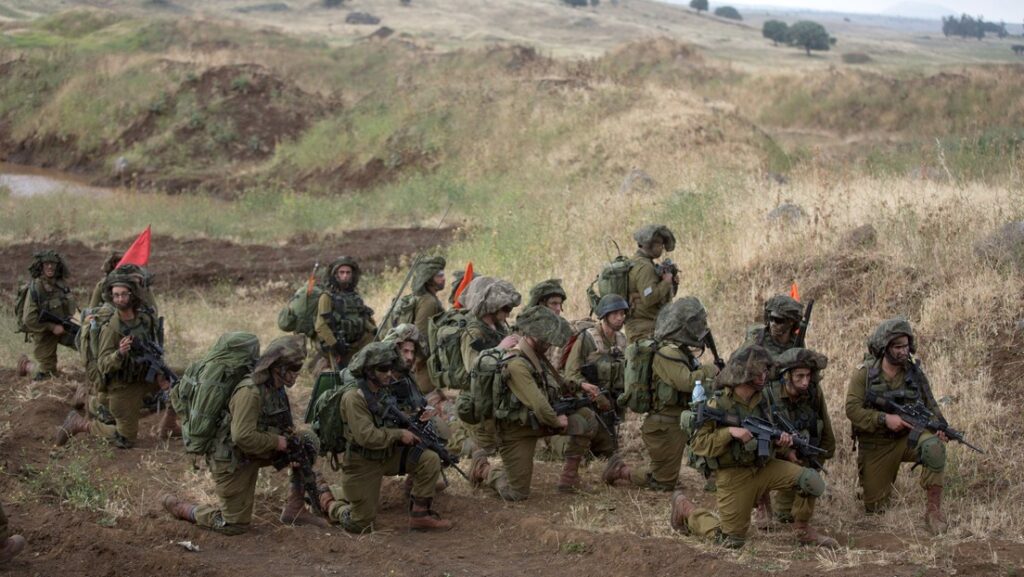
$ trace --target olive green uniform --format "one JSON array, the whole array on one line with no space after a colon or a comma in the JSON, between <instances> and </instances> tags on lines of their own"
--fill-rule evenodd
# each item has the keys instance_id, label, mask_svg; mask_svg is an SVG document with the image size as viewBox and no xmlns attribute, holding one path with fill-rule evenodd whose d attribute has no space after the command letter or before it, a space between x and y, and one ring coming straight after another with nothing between
<instances>
[{"instance_id":1,"label":"olive green uniform","mask_svg":"<svg viewBox=\"0 0 1024 577\"><path fill-rule=\"evenodd\" d=\"M428 335L429 320L444 311L443 305L436 295L428 291L424 291L418 296L415 306L413 321L421 335ZM432 391L436 388L430 378L427 361L431 351L417 352L413 367L416 383L421 393L426 394Z\"/></svg>"},{"instance_id":2,"label":"olive green uniform","mask_svg":"<svg viewBox=\"0 0 1024 577\"><path fill-rule=\"evenodd\" d=\"M368 402L369 389L362 387L344 392L340 401L347 447L341 464L343 476L340 486L330 490L334 495L345 498L334 501L327 512L331 520L340 524L348 531L356 533L371 530L376 517L382 477L409 474L414 478L411 493L414 498L432 499L436 491L436 484L441 476L441 460L434 451L424 450L414 462L410 464L412 448L399 444L403 430L390 420L382 418L379 410L371 411L371 403L379 406L387 392L376 393L377 398Z\"/></svg>"},{"instance_id":3,"label":"olive green uniform","mask_svg":"<svg viewBox=\"0 0 1024 577\"><path fill-rule=\"evenodd\" d=\"M506 500L517 501L527 499L530 494L535 451L538 439L562 431L552 404L563 394L556 379L542 363L537 354L525 340L507 353L502 375L504 399L495 408L498 449L503 466L492 468L484 482ZM610 455L614 448L611 437L601 427L594 412L587 407L568 415L568 427L563 431L570 437L565 457L583 457L589 452L599 455ZM531 413L535 418L538 428L532 428L530 420Z\"/></svg>"},{"instance_id":4,"label":"olive green uniform","mask_svg":"<svg viewBox=\"0 0 1024 577\"><path fill-rule=\"evenodd\" d=\"M881 369L881 360L872 360L856 369L850 379L846 401L846 414L851 421L857 445L858 472L866 510L870 512L883 510L888 504L901 463L912 462L921 464L920 486L925 489L944 485L945 445L933 434L925 430L915 442L909 442L910 431L892 432L883 424L884 413L865 405L866 390L871 390L880 395L898 395L908 402L922 400L937 416L941 413L931 394L913 379L908 379L908 370L901 370L890 380Z\"/></svg>"},{"instance_id":5,"label":"olive green uniform","mask_svg":"<svg viewBox=\"0 0 1024 577\"><path fill-rule=\"evenodd\" d=\"M341 337L347 345L346 353L338 360L338 368L344 368L356 352L375 339L376 326L372 319L373 310L365 305L359 293L353 290L346 291L326 291L320 295L318 302L318 310L315 322L315 330L322 351L332 351Z\"/></svg>"},{"instance_id":6,"label":"olive green uniform","mask_svg":"<svg viewBox=\"0 0 1024 577\"><path fill-rule=\"evenodd\" d=\"M657 273L654 261L642 251L638 251L631 260L632 266L628 275L628 296L630 310L624 328L629 344L643 338L650 338L654 331L655 321L660 310L672 300L675 289L672 280L663 280Z\"/></svg>"},{"instance_id":7,"label":"olive green uniform","mask_svg":"<svg viewBox=\"0 0 1024 577\"><path fill-rule=\"evenodd\" d=\"M291 427L291 408L285 390L255 384L251 376L246 376L236 387L228 403L228 414L220 428L223 432L206 460L215 484L215 490L220 502L219 506L206 505L197 507L194 515L196 524L230 534L243 532L252 521L255 491L260 468L272 465L273 459L278 452L278 437L285 434Z\"/></svg>"},{"instance_id":8,"label":"olive green uniform","mask_svg":"<svg viewBox=\"0 0 1024 577\"><path fill-rule=\"evenodd\" d=\"M509 327L503 323L492 328L474 315L468 315L466 328L460 338L461 355L467 374L471 374L481 352L498 346L503 339L511 333ZM498 443L495 433L495 424L493 419L485 419L475 425L466 424L469 435L478 449L492 455L497 451Z\"/></svg>"},{"instance_id":9,"label":"olive green uniform","mask_svg":"<svg viewBox=\"0 0 1024 577\"><path fill-rule=\"evenodd\" d=\"M93 309L98 308L109 302L105 292L106 289L107 277L97 282L93 290L88 304L88 308ZM154 315L158 314L158 309L156 300L151 289L147 286L142 286L139 291L139 298L142 303L152 311Z\"/></svg>"},{"instance_id":10,"label":"olive green uniform","mask_svg":"<svg viewBox=\"0 0 1024 577\"><path fill-rule=\"evenodd\" d=\"M156 341L156 320L146 312L136 312L136 317L128 321L122 320L116 312L100 331L97 364L98 370L103 376L107 398L107 406L116 421L116 425L108 425L96 420L90 421L90 434L114 439L130 444L135 441L138 435L139 414L146 396L159 390L158 384L145 382L146 367L136 362L130 352L123 356L119 350L120 341L126 334L138 339Z\"/></svg>"},{"instance_id":11,"label":"olive green uniform","mask_svg":"<svg viewBox=\"0 0 1024 577\"><path fill-rule=\"evenodd\" d=\"M61 318L70 318L75 314L77 307L69 288L59 278L52 281L39 276L30 282L22 319L27 332L31 337L33 344L33 356L37 364L37 373L48 374L55 374L57 370L57 347L62 344L69 347L75 346L71 335L66 332L60 336L53 334L54 323L39 321L40 312L47 311Z\"/></svg>"},{"instance_id":12,"label":"olive green uniform","mask_svg":"<svg viewBox=\"0 0 1024 577\"><path fill-rule=\"evenodd\" d=\"M590 383L608 391L616 399L624 390L624 351L627 345L626 336L617 330L609 339L602 328L602 324L598 325L581 332L573 344L567 356L564 371L566 380L575 385L589 381L582 373L583 366L594 366L598 377L597 382Z\"/></svg>"},{"instance_id":13,"label":"olive green uniform","mask_svg":"<svg viewBox=\"0 0 1024 577\"><path fill-rule=\"evenodd\" d=\"M743 346L756 345L763 347L776 359L783 353L788 350L797 346L795 340L791 338L789 344L780 344L775 341L763 325L757 325L749 327Z\"/></svg>"},{"instance_id":14,"label":"olive green uniform","mask_svg":"<svg viewBox=\"0 0 1024 577\"><path fill-rule=\"evenodd\" d=\"M756 455L756 439L744 444L733 438L727 428L710 421L703 424L695 433L690 445L694 454L704 459L709 467L717 472L717 486L716 495L719 512L718 518L707 509L697 508L686 520L686 525L693 534L717 540L728 546L742 546L749 528L751 513L758 499L768 491L796 490L793 513L797 522L806 522L812 518L816 497L824 493L824 482L818 473L812 469L772 457L762 460ZM769 411L767 401L759 391L747 401L736 395L731 387L723 387L708 402L708 406L720 409L741 419L751 416L767 418Z\"/></svg>"}]
</instances>

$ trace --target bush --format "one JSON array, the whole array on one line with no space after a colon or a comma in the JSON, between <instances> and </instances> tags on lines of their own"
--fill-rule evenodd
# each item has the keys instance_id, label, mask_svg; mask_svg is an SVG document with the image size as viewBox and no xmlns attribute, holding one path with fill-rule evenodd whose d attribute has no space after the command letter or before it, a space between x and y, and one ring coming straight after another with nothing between
<instances>
[{"instance_id":1,"label":"bush","mask_svg":"<svg viewBox=\"0 0 1024 577\"><path fill-rule=\"evenodd\" d=\"M826 30L821 24L811 21L799 21L789 28L788 40L790 44L800 47L805 49L808 56L810 56L811 50L824 51L828 51L833 42Z\"/></svg>"},{"instance_id":2,"label":"bush","mask_svg":"<svg viewBox=\"0 0 1024 577\"><path fill-rule=\"evenodd\" d=\"M708 0L690 0L689 7L695 10L699 13L702 11L706 11L709 9L709 5Z\"/></svg>"},{"instance_id":3,"label":"bush","mask_svg":"<svg viewBox=\"0 0 1024 577\"><path fill-rule=\"evenodd\" d=\"M778 20L769 20L764 23L762 30L763 37L770 39L776 47L779 43L786 44L788 41L789 28L786 23Z\"/></svg>"},{"instance_id":4,"label":"bush","mask_svg":"<svg viewBox=\"0 0 1024 577\"><path fill-rule=\"evenodd\" d=\"M864 53L856 52L842 54L841 58L844 63L851 64L862 64L867 63L872 61L872 58L868 55Z\"/></svg>"},{"instance_id":5,"label":"bush","mask_svg":"<svg viewBox=\"0 0 1024 577\"><path fill-rule=\"evenodd\" d=\"M714 14L719 17L733 20L742 21L743 19L741 15L737 9L731 6L722 6L715 9Z\"/></svg>"}]
</instances>

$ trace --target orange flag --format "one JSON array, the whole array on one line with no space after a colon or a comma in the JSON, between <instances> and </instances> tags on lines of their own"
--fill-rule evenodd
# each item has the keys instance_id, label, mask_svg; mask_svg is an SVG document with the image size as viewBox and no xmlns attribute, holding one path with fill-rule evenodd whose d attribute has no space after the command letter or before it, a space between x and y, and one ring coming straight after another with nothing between
<instances>
[{"instance_id":1,"label":"orange flag","mask_svg":"<svg viewBox=\"0 0 1024 577\"><path fill-rule=\"evenodd\" d=\"M790 295L795 301L800 301L799 288L797 282L794 281L791 286Z\"/></svg>"},{"instance_id":2,"label":"orange flag","mask_svg":"<svg viewBox=\"0 0 1024 577\"><path fill-rule=\"evenodd\" d=\"M118 263L117 267L127 264L132 264L140 266L146 266L150 257L151 241L151 226L148 226L135 240Z\"/></svg>"},{"instance_id":3,"label":"orange flag","mask_svg":"<svg viewBox=\"0 0 1024 577\"><path fill-rule=\"evenodd\" d=\"M454 308L459 309L463 308L460 298L462 294L473 278L473 266L471 262L469 262L464 275L454 294Z\"/></svg>"}]
</instances>

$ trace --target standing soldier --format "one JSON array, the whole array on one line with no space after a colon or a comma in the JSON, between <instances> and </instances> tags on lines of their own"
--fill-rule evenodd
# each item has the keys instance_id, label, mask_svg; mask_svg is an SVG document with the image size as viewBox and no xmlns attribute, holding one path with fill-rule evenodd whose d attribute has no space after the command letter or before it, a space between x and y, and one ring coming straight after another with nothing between
<instances>
[{"instance_id":1,"label":"standing soldier","mask_svg":"<svg viewBox=\"0 0 1024 577\"><path fill-rule=\"evenodd\" d=\"M146 377L150 371L152 362L163 363L162 358L143 360L139 352L140 344L161 342L159 320L152 315L137 296L140 290L134 278L121 275L112 275L108 280L108 289L112 304L117 310L100 330L96 366L106 386L108 408L117 423L112 425L83 417L73 410L69 412L63 424L57 429L56 444L62 447L74 434L87 433L112 439L116 447L127 449L132 447L138 435L138 422L145 398L148 394L169 389L170 385L162 371L154 371L154 382L147 382Z\"/></svg>"},{"instance_id":2,"label":"standing soldier","mask_svg":"<svg viewBox=\"0 0 1024 577\"><path fill-rule=\"evenodd\" d=\"M431 508L441 474L440 456L429 450L418 450L415 446L420 440L411 430L401 428L386 416L383 407L392 401L389 386L404 367L393 342L376 342L370 344L354 357L348 371L357 379L357 386L343 393L340 401L346 448L341 464L342 478L340 486L330 487L322 483L320 487L320 505L332 521L338 523L349 533L365 533L373 530L383 477L408 474L412 479L409 527L414 530L449 530L453 523L441 519Z\"/></svg>"},{"instance_id":3,"label":"standing soldier","mask_svg":"<svg viewBox=\"0 0 1024 577\"><path fill-rule=\"evenodd\" d=\"M18 328L33 340L33 357L35 361L33 380L43 380L57 374L57 346L62 345L74 348L74 337L59 320L63 319L70 320L78 309L69 287L65 283L70 271L61 254L51 249L35 253L33 262L29 268L32 279L28 284L24 298L24 306ZM27 356L23 356L19 361L19 374L28 374L32 369Z\"/></svg>"},{"instance_id":4,"label":"standing soldier","mask_svg":"<svg viewBox=\"0 0 1024 577\"><path fill-rule=\"evenodd\" d=\"M345 367L356 352L374 340L376 326L372 318L373 310L365 305L357 289L361 273L358 264L350 257L344 256L337 259L329 265L327 289L319 298L315 329L322 352L326 355L333 355L334 363L333 369L339 370Z\"/></svg>"},{"instance_id":5,"label":"standing soldier","mask_svg":"<svg viewBox=\"0 0 1024 577\"><path fill-rule=\"evenodd\" d=\"M692 451L718 474L716 495L719 511L717 519L709 510L699 508L680 491L673 493L670 522L673 529L695 534L731 548L743 547L750 522L751 512L759 496L771 490L795 490L796 496L793 510L797 538L801 544L812 544L824 547L837 547L833 539L819 535L809 525L816 499L824 493L826 483L815 470L773 456L759 456L754 438L750 431L740 426L729 426L710 419L698 424L691 443ZM762 347L754 345L744 347L734 353L717 379L718 389L706 406L724 412L727 418L739 422L748 417L770 418L770 407L762 392L772 365L772 356ZM783 432L775 442L777 449L788 450L792 444L792 436Z\"/></svg>"},{"instance_id":6,"label":"standing soldier","mask_svg":"<svg viewBox=\"0 0 1024 577\"><path fill-rule=\"evenodd\" d=\"M797 336L804 309L803 305L788 295L780 294L770 298L764 305L764 325L754 325L748 330L746 344L760 346L764 348L777 359L779 355L796 345Z\"/></svg>"},{"instance_id":7,"label":"standing soldier","mask_svg":"<svg viewBox=\"0 0 1024 577\"><path fill-rule=\"evenodd\" d=\"M444 307L437 295L445 286L445 270L446 262L443 257L438 256L420 259L414 268L412 279L412 289L416 298L411 320L425 340L428 333L429 321L437 315L444 311ZM426 346L422 346L418 351L413 367L416 383L421 393L426 394L434 390L434 385L431 381L426 361L430 353Z\"/></svg>"},{"instance_id":8,"label":"standing soldier","mask_svg":"<svg viewBox=\"0 0 1024 577\"><path fill-rule=\"evenodd\" d=\"M170 494L162 496L162 506L175 517L232 537L248 531L253 515L255 491L260 469L269 466L280 468L289 465L294 456L288 455L290 437L298 436L304 446L318 447L315 435L295 432L287 391L294 383L305 357L305 342L302 336L278 337L271 342L248 376L244 377L232 391L220 433L206 459L220 502L219 506L187 503ZM292 469L289 496L281 515L281 521L290 524L328 527L326 521L305 511L304 489L298 472ZM254 340L257 352L259 342Z\"/></svg>"},{"instance_id":9,"label":"standing soldier","mask_svg":"<svg viewBox=\"0 0 1024 577\"><path fill-rule=\"evenodd\" d=\"M605 483L612 484L619 480L630 481L633 485L663 491L670 491L678 485L682 459L689 436L680 426L680 414L690 406L692 392L699 381L708 390L718 371L713 364L703 365L695 358L690 348L701 349L708 330L706 311L697 298L689 296L677 300L664 308L659 313L654 333L653 352L650 356L651 392L650 409L641 428L642 437L649 456L649 465L640 469L629 466L617 455L610 460L603 474Z\"/></svg>"},{"instance_id":10,"label":"standing soldier","mask_svg":"<svg viewBox=\"0 0 1024 577\"><path fill-rule=\"evenodd\" d=\"M628 277L628 295L622 295L628 297L631 307L630 313L625 324L625 331L630 344L642 338L649 338L654 331L656 318L660 310L671 301L677 289L678 279L673 271L667 270L659 273L659 267L655 264L654 259L660 258L664 252L671 252L675 246L675 237L669 229L662 225L647 225L633 233L639 249L631 260L632 265Z\"/></svg>"},{"instance_id":11,"label":"standing soldier","mask_svg":"<svg viewBox=\"0 0 1024 577\"><path fill-rule=\"evenodd\" d=\"M941 509L946 458L945 443L949 440L943 432L933 433L926 431L916 434L910 425L899 416L878 410L871 401L872 397L903 404L922 401L940 420L944 420L919 362L912 356L916 349L915 337L909 322L900 317L881 322L868 341L869 355L850 378L846 400L846 413L852 424L857 447L858 471L866 512L879 513L887 507L901 463L912 462L921 466L920 485L928 495L925 515L926 527L934 534L944 533L947 528L945 516Z\"/></svg>"},{"instance_id":12,"label":"standing soldier","mask_svg":"<svg viewBox=\"0 0 1024 577\"><path fill-rule=\"evenodd\" d=\"M826 356L809 349L790 348L776 358L776 372L779 376L766 390L774 415L783 417L803 436L807 438L810 444L827 451L813 461L802 455L794 453L790 455L795 463L821 470L822 462L834 456L836 441L826 404L823 391L820 386L822 372L829 362ZM792 511L796 495L794 489L776 491L774 503L775 518L784 523L791 523L795 520Z\"/></svg>"},{"instance_id":13,"label":"standing soldier","mask_svg":"<svg viewBox=\"0 0 1024 577\"><path fill-rule=\"evenodd\" d=\"M496 423L502 467L492 467L486 460L478 465L475 459L470 482L490 486L504 499L512 501L526 500L530 494L535 449L539 438L558 433L567 434L569 438L563 469L557 485L560 492L574 492L582 487L578 469L587 452L600 456L610 455L614 449L611 437L602 429L594 412L588 408L581 408L562 415L557 414L552 405L566 394L551 366L542 359L549 346L564 346L571 334L569 323L543 306L533 306L517 316L517 325L522 337L516 345L503 359L496 408L501 407L504 414Z\"/></svg>"}]
</instances>

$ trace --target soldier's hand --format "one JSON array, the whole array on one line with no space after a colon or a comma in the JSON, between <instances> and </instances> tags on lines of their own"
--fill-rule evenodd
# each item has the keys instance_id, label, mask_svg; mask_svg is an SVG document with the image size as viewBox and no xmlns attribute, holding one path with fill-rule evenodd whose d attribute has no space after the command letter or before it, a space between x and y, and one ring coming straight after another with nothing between
<instances>
[{"instance_id":1,"label":"soldier's hand","mask_svg":"<svg viewBox=\"0 0 1024 577\"><path fill-rule=\"evenodd\" d=\"M287 437L283 436L278 436L277 449L279 452L283 452L287 451L288 447L288 441Z\"/></svg>"},{"instance_id":2,"label":"soldier's hand","mask_svg":"<svg viewBox=\"0 0 1024 577\"><path fill-rule=\"evenodd\" d=\"M500 342L498 346L500 348L506 349L514 347L518 344L519 340L519 336L515 334L511 334L503 338Z\"/></svg>"},{"instance_id":3,"label":"soldier's hand","mask_svg":"<svg viewBox=\"0 0 1024 577\"><path fill-rule=\"evenodd\" d=\"M124 356L130 351L132 342L132 336L125 336L120 340L118 348L118 353Z\"/></svg>"},{"instance_id":4,"label":"soldier's hand","mask_svg":"<svg viewBox=\"0 0 1024 577\"><path fill-rule=\"evenodd\" d=\"M596 399L600 394L600 390L597 386L590 383L582 383L581 387L587 394L591 399Z\"/></svg>"},{"instance_id":5,"label":"soldier's hand","mask_svg":"<svg viewBox=\"0 0 1024 577\"><path fill-rule=\"evenodd\" d=\"M776 442L776 445L780 447L785 448L791 447L793 442L792 437L789 433L782 433L779 438Z\"/></svg>"},{"instance_id":6,"label":"soldier's hand","mask_svg":"<svg viewBox=\"0 0 1024 577\"><path fill-rule=\"evenodd\" d=\"M54 324L51 329L52 334L56 336L62 336L65 332L63 325L59 324Z\"/></svg>"},{"instance_id":7,"label":"soldier's hand","mask_svg":"<svg viewBox=\"0 0 1024 577\"><path fill-rule=\"evenodd\" d=\"M412 446L417 444L421 441L420 438L411 431L406 429L402 430L402 435L400 439L400 443L404 445Z\"/></svg>"},{"instance_id":8,"label":"soldier's hand","mask_svg":"<svg viewBox=\"0 0 1024 577\"><path fill-rule=\"evenodd\" d=\"M165 391L170 388L170 384L166 377L161 373L156 374L156 383L160 389Z\"/></svg>"},{"instance_id":9,"label":"soldier's hand","mask_svg":"<svg viewBox=\"0 0 1024 577\"><path fill-rule=\"evenodd\" d=\"M905 422L902 418L897 415L891 414L886 414L885 419L885 424L886 428L894 432L898 432L903 430L912 428L912 426Z\"/></svg>"},{"instance_id":10,"label":"soldier's hand","mask_svg":"<svg viewBox=\"0 0 1024 577\"><path fill-rule=\"evenodd\" d=\"M937 430L936 435L942 442L947 443L948 443L950 439L949 438L944 431L938 431Z\"/></svg>"},{"instance_id":11,"label":"soldier's hand","mask_svg":"<svg viewBox=\"0 0 1024 577\"><path fill-rule=\"evenodd\" d=\"M791 450L787 453L786 458L789 461L798 464L802 464L798 456L796 451Z\"/></svg>"},{"instance_id":12,"label":"soldier's hand","mask_svg":"<svg viewBox=\"0 0 1024 577\"><path fill-rule=\"evenodd\" d=\"M561 429L566 429L568 426L568 416L566 415L558 415L557 420Z\"/></svg>"},{"instance_id":13,"label":"soldier's hand","mask_svg":"<svg viewBox=\"0 0 1024 577\"><path fill-rule=\"evenodd\" d=\"M753 439L753 435L746 429L742 427L728 427L728 431L733 438L743 443L748 442Z\"/></svg>"},{"instance_id":14,"label":"soldier's hand","mask_svg":"<svg viewBox=\"0 0 1024 577\"><path fill-rule=\"evenodd\" d=\"M663 273L662 272L661 279L662 281L666 281L673 282L674 280L674 275L671 271L667 271Z\"/></svg>"}]
</instances>

